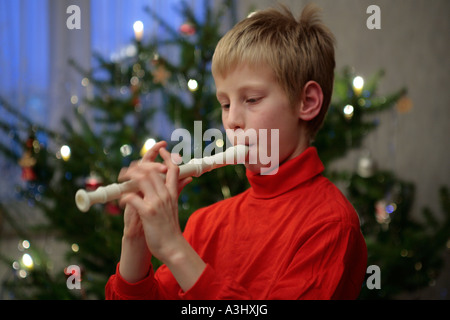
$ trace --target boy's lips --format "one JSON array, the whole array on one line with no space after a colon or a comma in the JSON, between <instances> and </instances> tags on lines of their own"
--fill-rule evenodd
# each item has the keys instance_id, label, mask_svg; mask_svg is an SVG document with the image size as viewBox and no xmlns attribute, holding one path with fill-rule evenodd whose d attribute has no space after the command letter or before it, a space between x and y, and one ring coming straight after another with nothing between
<instances>
[{"instance_id":1,"label":"boy's lips","mask_svg":"<svg viewBox=\"0 0 450 320\"><path fill-rule=\"evenodd\" d=\"M249 164L250 162L250 158L251 156L253 160L254 154L255 153L257 149L254 148L256 148L256 144L250 144L248 143L244 145L247 147L247 153L245 159L245 164ZM251 155L252 153L252 156Z\"/></svg>"}]
</instances>

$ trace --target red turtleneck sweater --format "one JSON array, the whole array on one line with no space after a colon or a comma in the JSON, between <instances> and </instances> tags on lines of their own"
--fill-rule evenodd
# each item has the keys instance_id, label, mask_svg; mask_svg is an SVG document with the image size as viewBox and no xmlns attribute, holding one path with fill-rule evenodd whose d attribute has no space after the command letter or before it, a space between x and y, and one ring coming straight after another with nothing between
<instances>
[{"instance_id":1,"label":"red turtleneck sweater","mask_svg":"<svg viewBox=\"0 0 450 320\"><path fill-rule=\"evenodd\" d=\"M320 174L324 169L315 148L310 147L299 156L282 164L276 175L258 175L247 171L247 176L251 185L249 189L238 195L197 211L190 218L183 235L205 262L207 266L198 280L190 290L183 292L167 267L162 265L154 274L152 269L146 278L136 283L128 283L120 276L118 267L115 275L111 276L106 286L106 299L354 299L358 297L366 270L367 252L364 239L360 231L359 220L354 208L334 185Z\"/></svg>"}]
</instances>

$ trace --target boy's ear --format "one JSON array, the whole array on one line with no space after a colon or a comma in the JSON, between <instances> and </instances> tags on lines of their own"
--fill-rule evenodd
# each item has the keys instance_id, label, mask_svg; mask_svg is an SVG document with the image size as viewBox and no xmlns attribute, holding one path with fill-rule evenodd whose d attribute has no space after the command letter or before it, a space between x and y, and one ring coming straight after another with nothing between
<instances>
[{"instance_id":1,"label":"boy's ear","mask_svg":"<svg viewBox=\"0 0 450 320\"><path fill-rule=\"evenodd\" d=\"M299 118L305 121L309 121L316 117L319 113L321 109L323 100L323 94L322 90L320 86L317 82L313 81L309 81L304 86L300 102L298 108Z\"/></svg>"}]
</instances>

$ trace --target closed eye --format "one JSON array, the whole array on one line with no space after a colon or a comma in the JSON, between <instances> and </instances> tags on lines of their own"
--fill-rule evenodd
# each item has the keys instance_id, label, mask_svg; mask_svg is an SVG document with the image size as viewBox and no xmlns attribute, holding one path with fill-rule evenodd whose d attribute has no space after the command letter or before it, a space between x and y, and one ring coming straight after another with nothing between
<instances>
[{"instance_id":1,"label":"closed eye","mask_svg":"<svg viewBox=\"0 0 450 320\"><path fill-rule=\"evenodd\" d=\"M255 98L247 98L245 101L246 103L251 104L255 104L259 102L262 98L263 97L257 97Z\"/></svg>"}]
</instances>

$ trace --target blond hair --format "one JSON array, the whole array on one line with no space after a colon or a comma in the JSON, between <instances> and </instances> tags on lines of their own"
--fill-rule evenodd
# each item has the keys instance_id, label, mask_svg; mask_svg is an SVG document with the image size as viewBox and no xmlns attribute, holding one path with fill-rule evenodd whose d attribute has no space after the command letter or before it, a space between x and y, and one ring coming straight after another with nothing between
<instances>
[{"instance_id":1,"label":"blond hair","mask_svg":"<svg viewBox=\"0 0 450 320\"><path fill-rule=\"evenodd\" d=\"M315 81L321 86L324 96L321 112L313 119L307 123L310 138L313 139L322 124L330 103L333 87L335 62L334 51L334 36L319 18L320 9L312 4L308 4L302 12L298 21L287 7L281 5L279 10L272 8L256 12L237 24L219 41L214 54L212 64L212 71L214 75L225 76L240 64L245 63L251 66L256 67L262 63L266 63L273 71L277 81L286 93L292 105L299 101L303 89L306 83L311 80Z\"/></svg>"}]
</instances>

